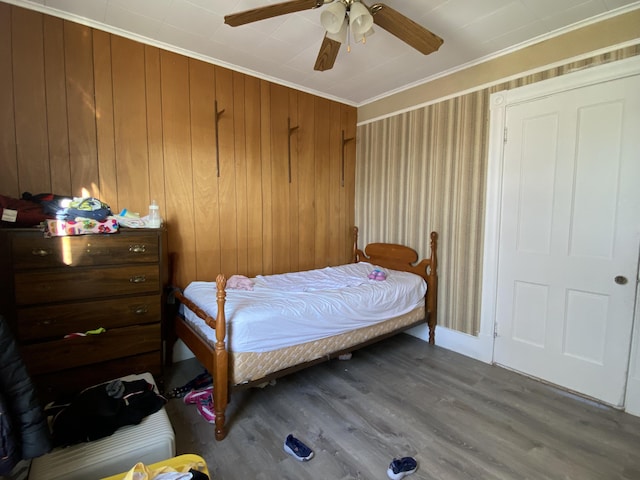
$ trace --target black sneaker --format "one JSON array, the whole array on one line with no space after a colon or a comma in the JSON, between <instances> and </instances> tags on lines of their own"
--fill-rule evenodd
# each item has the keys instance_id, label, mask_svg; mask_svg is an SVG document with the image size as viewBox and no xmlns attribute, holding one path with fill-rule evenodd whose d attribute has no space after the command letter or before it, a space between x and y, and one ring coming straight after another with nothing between
<instances>
[{"instance_id":1,"label":"black sneaker","mask_svg":"<svg viewBox=\"0 0 640 480\"><path fill-rule=\"evenodd\" d=\"M417 469L417 463L415 459L411 457L404 457L400 459L394 459L389 466L387 473L388 477L393 480L399 480L403 478L407 475L414 473Z\"/></svg>"},{"instance_id":2,"label":"black sneaker","mask_svg":"<svg viewBox=\"0 0 640 480\"><path fill-rule=\"evenodd\" d=\"M314 453L311 449L302 442L290 434L287 437L284 444L284 450L295 458L300 461L308 461L313 457Z\"/></svg>"}]
</instances>

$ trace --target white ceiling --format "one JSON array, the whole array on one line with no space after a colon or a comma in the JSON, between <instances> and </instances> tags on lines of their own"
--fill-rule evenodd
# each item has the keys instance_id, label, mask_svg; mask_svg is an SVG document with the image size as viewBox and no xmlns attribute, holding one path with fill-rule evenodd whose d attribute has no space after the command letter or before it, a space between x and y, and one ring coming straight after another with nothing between
<instances>
[{"instance_id":1,"label":"white ceiling","mask_svg":"<svg viewBox=\"0 0 640 480\"><path fill-rule=\"evenodd\" d=\"M426 57L379 27L374 27L376 33L368 38L366 44L353 44L350 54L342 46L332 70L317 72L313 68L324 34L320 21L320 10L309 10L236 27L225 25L223 17L228 14L277 3L283 0L2 0L11 3L69 19L198 58L319 95L359 106L462 67L581 25L640 7L640 1L634 0L383 0L386 4L422 25L444 39L443 47ZM364 1L370 6L375 0Z\"/></svg>"}]
</instances>

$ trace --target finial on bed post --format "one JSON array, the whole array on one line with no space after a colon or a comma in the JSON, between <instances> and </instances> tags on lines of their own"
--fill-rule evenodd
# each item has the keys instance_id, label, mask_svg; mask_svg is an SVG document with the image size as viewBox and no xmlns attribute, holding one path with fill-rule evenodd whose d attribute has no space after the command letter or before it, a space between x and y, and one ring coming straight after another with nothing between
<instances>
[{"instance_id":1,"label":"finial on bed post","mask_svg":"<svg viewBox=\"0 0 640 480\"><path fill-rule=\"evenodd\" d=\"M438 240L438 233L434 231L430 235L431 241L430 246L431 254L429 268L429 285L430 287L427 292L429 307L429 317L428 321L429 333L429 344L435 344L435 329L437 322L437 307L438 279L437 270L438 262L437 258Z\"/></svg>"},{"instance_id":2,"label":"finial on bed post","mask_svg":"<svg viewBox=\"0 0 640 480\"><path fill-rule=\"evenodd\" d=\"M212 372L214 383L214 408L216 416L215 423L215 436L217 440L221 440L225 438L226 434L226 430L225 426L226 420L225 412L229 397L228 392L228 353L225 346L226 326L225 306L226 296L226 279L223 274L219 274L216 279L217 293L216 292L217 305L217 309L215 333L216 334L214 372Z\"/></svg>"},{"instance_id":3,"label":"finial on bed post","mask_svg":"<svg viewBox=\"0 0 640 480\"><path fill-rule=\"evenodd\" d=\"M356 264L359 260L358 255L358 245L357 247L358 241L358 231L359 231L357 226L353 226L353 257L352 261Z\"/></svg>"}]
</instances>

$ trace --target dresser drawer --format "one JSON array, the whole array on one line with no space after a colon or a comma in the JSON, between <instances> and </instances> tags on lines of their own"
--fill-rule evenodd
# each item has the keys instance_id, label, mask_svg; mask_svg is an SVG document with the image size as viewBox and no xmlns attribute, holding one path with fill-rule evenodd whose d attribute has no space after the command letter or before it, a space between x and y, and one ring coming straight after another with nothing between
<instances>
[{"instance_id":1,"label":"dresser drawer","mask_svg":"<svg viewBox=\"0 0 640 480\"><path fill-rule=\"evenodd\" d=\"M129 234L114 234L95 236L87 235L83 236L46 238L38 235L17 233L13 238L12 247L13 265L16 270L59 267L72 267L148 263L158 263L160 248L157 235L153 232L146 232L142 231Z\"/></svg>"},{"instance_id":2,"label":"dresser drawer","mask_svg":"<svg viewBox=\"0 0 640 480\"><path fill-rule=\"evenodd\" d=\"M44 404L54 400L66 397L72 392L76 393L86 388L121 377L128 375L149 372L154 376L158 387L162 388L162 368L160 351L156 351L112 360L106 362L53 372L31 377L37 388L40 401Z\"/></svg>"},{"instance_id":3,"label":"dresser drawer","mask_svg":"<svg viewBox=\"0 0 640 480\"><path fill-rule=\"evenodd\" d=\"M83 332L101 327L108 329L131 325L161 322L162 306L161 294L138 296L106 300L99 300L74 303L71 309L68 304L61 304L42 306L21 307L17 312L17 337L20 342L29 342L48 338L59 339L70 333L77 332Z\"/></svg>"},{"instance_id":4,"label":"dresser drawer","mask_svg":"<svg viewBox=\"0 0 640 480\"><path fill-rule=\"evenodd\" d=\"M17 305L25 305L109 297L130 294L137 295L147 293L161 293L159 265L136 265L131 266L92 268L77 268L66 270L59 269L18 272L14 275L15 300Z\"/></svg>"},{"instance_id":5,"label":"dresser drawer","mask_svg":"<svg viewBox=\"0 0 640 480\"><path fill-rule=\"evenodd\" d=\"M67 369L88 365L132 355L155 351L160 355L161 337L161 324L153 324L112 329L98 335L91 335L58 340L38 344L24 345L20 348L21 353L30 374L34 376Z\"/></svg>"}]
</instances>

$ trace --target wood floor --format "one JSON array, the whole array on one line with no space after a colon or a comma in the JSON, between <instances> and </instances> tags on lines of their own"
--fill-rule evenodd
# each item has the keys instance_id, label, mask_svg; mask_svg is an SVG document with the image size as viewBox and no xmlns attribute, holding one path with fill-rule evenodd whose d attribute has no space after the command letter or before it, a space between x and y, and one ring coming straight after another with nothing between
<instances>
[{"instance_id":1,"label":"wood floor","mask_svg":"<svg viewBox=\"0 0 640 480\"><path fill-rule=\"evenodd\" d=\"M214 429L197 412L195 406L185 404L179 399L170 400L167 407L176 435L177 453L197 453L205 459L213 478L223 480L386 479L386 469L393 457L414 456L420 468L407 479L574 479L579 480L640 479L640 418L580 398L507 370L479 362L404 334L354 353L349 361L333 360L278 380L276 385L235 393L228 411L231 424L228 437L219 443L214 440ZM204 370L194 358L175 364L167 374L167 389L183 385ZM288 433L296 435L315 451L315 457L307 463L298 462L283 451L282 444Z\"/></svg>"}]
</instances>

